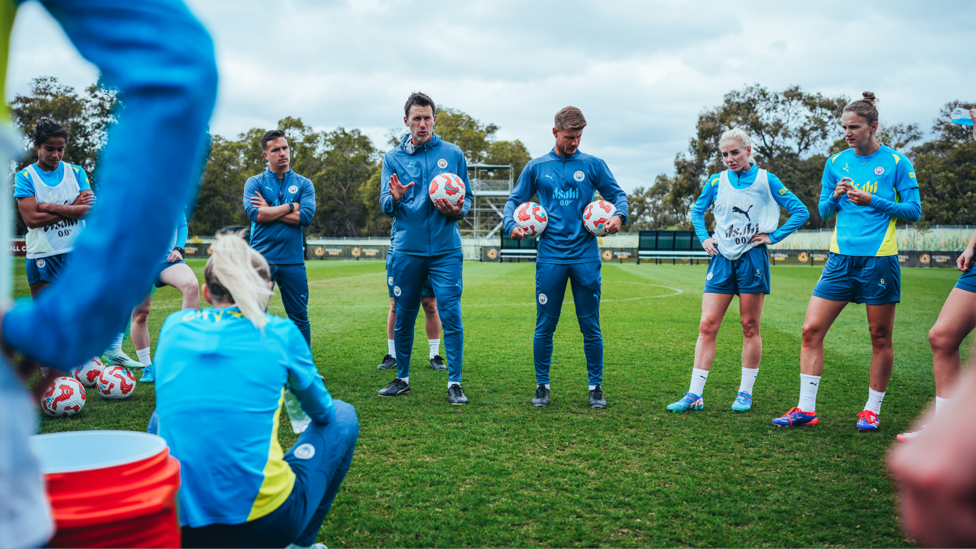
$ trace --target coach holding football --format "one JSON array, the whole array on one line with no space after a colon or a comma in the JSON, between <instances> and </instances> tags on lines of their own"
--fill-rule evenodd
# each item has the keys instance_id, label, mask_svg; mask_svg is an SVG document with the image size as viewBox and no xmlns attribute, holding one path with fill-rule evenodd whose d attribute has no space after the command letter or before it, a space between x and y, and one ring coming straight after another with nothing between
<instances>
[{"instance_id":1,"label":"coach holding football","mask_svg":"<svg viewBox=\"0 0 976 549\"><path fill-rule=\"evenodd\" d=\"M383 212L394 219L393 226L392 247L395 251L391 262L393 294L396 305L395 342L398 376L378 395L391 398L409 393L409 370L415 323L423 288L429 276L441 315L444 342L448 361L448 401L454 405L465 405L468 401L461 387L463 356L463 329L461 316L462 270L463 257L458 223L470 208L473 198L468 179L466 159L458 147L441 139L433 130L436 119L436 106L428 95L417 92L410 95L404 107L404 122L410 130L399 145L385 154L381 173L382 188L380 202ZM432 179L442 173L454 173L465 183L465 197L454 205L444 198L433 203L429 197L429 186Z\"/></svg>"},{"instance_id":2,"label":"coach holding football","mask_svg":"<svg viewBox=\"0 0 976 549\"><path fill-rule=\"evenodd\" d=\"M525 166L511 195L506 202L504 213L504 229L515 241L525 237L524 229L516 225L513 214L516 208L536 195L549 217L549 225L539 240L536 268L537 321L533 346L537 388L531 404L538 407L548 406L550 393L549 374L553 345L553 333L558 323L567 281L571 281L577 319L583 336L589 381L588 400L592 408L606 408L602 387L603 355L603 340L599 322L599 311L601 287L601 259L596 238L584 229L582 216L585 206L593 199L595 190L618 209L605 226L609 234L616 233L626 221L629 207L627 198L603 160L583 153L578 150L586 120L578 108L570 106L562 109L555 116L553 132L556 145L547 155L533 160Z\"/></svg>"},{"instance_id":3,"label":"coach holding football","mask_svg":"<svg viewBox=\"0 0 976 549\"><path fill-rule=\"evenodd\" d=\"M245 184L243 201L247 215L252 223L250 245L265 257L271 268L272 279L279 287L283 304L288 317L295 323L310 346L311 334L307 310L308 300L308 283L304 260L303 229L311 223L315 212L315 193L313 184L309 179L293 172L290 168L290 150L284 132L280 130L269 130L261 140L264 157L268 160L268 168L265 172L248 178Z\"/></svg>"}]
</instances>

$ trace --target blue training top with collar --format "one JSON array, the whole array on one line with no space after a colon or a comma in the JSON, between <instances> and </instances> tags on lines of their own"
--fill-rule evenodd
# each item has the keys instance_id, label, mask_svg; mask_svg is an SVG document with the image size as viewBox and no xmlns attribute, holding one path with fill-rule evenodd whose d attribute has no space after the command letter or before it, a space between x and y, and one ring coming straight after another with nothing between
<instances>
[{"instance_id":1,"label":"blue training top with collar","mask_svg":"<svg viewBox=\"0 0 976 549\"><path fill-rule=\"evenodd\" d=\"M382 186L380 204L384 213L393 219L391 250L398 254L435 256L461 250L461 237L457 222L467 214L473 202L473 194L469 180L466 160L460 148L453 144L445 141L435 133L427 143L413 147L408 147L409 135L405 136L400 145L386 153L383 162L381 177ZM435 207L428 194L431 179L442 173L455 173L465 184L465 196L461 216L450 218ZM398 202L390 195L389 180L394 173L398 175L401 185L415 183Z\"/></svg>"},{"instance_id":2,"label":"blue training top with collar","mask_svg":"<svg viewBox=\"0 0 976 549\"><path fill-rule=\"evenodd\" d=\"M537 194L539 202L548 213L549 224L539 239L537 263L568 264L601 261L596 238L584 229L582 218L584 208L593 200L595 190L618 209L616 213L623 216L622 222L627 223L629 206L627 198L603 160L579 151L567 157L558 156L553 149L547 155L534 159L525 166L511 195L507 200L504 211L504 231L509 236L516 225L513 215L516 208Z\"/></svg>"},{"instance_id":3,"label":"blue training top with collar","mask_svg":"<svg viewBox=\"0 0 976 549\"><path fill-rule=\"evenodd\" d=\"M248 217L252 223L250 245L264 256L269 264L304 264L303 236L302 229L310 224L314 216L316 203L314 186L310 180L289 169L280 183L274 171L267 169L263 173L248 178L245 184L243 203ZM257 223L258 208L251 203L250 199L256 192L260 192L269 206L277 206L295 202L300 202L300 225L291 225L278 220L267 223Z\"/></svg>"}]
</instances>

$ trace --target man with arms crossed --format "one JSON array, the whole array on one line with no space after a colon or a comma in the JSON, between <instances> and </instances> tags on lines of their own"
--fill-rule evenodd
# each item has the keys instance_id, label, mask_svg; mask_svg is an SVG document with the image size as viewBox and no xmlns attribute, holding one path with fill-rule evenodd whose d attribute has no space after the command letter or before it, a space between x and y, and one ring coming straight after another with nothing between
<instances>
[{"instance_id":1,"label":"man with arms crossed","mask_svg":"<svg viewBox=\"0 0 976 549\"><path fill-rule=\"evenodd\" d=\"M308 301L308 284L304 261L303 228L310 224L315 212L315 193L313 183L308 179L290 170L290 151L284 132L280 130L269 130L261 140L264 156L268 161L268 170L247 180L245 185L243 202L248 216L252 223L251 246L265 257L271 268L273 280L278 284L283 304L288 317L296 324L310 346L311 335L307 309Z\"/></svg>"},{"instance_id":2,"label":"man with arms crossed","mask_svg":"<svg viewBox=\"0 0 976 549\"><path fill-rule=\"evenodd\" d=\"M540 203L549 215L549 225L539 240L536 273L537 321L534 340L534 354L537 388L532 403L536 407L548 406L550 393L549 376L554 332L559 319L567 281L571 281L577 318L583 336L589 381L589 405L593 408L606 408L606 402L602 391L603 341L599 323L599 307L601 288L601 260L596 238L584 229L582 216L585 206L593 199L595 190L618 209L606 226L609 235L616 233L627 219L628 203L626 195L619 186L603 160L580 152L578 148L586 121L580 109L570 106L556 113L553 134L556 140L553 151L527 164L506 204L504 212L504 229L515 241L525 237L524 229L516 225L513 215L516 208L537 194Z\"/></svg>"},{"instance_id":3,"label":"man with arms crossed","mask_svg":"<svg viewBox=\"0 0 976 549\"><path fill-rule=\"evenodd\" d=\"M392 397L409 393L409 365L414 336L414 326L425 280L430 279L441 317L449 371L448 382L449 403L462 406L468 402L461 387L463 352L463 328L461 318L462 268L463 258L460 234L457 223L467 213L473 198L468 179L466 161L459 147L444 141L432 131L437 117L435 103L427 96L416 91L406 100L404 122L411 130L399 146L389 151L384 158L381 177L382 187L380 202L383 212L394 219L393 248L395 252L391 261L393 294L396 304L395 341L398 376L378 395ZM432 204L428 192L430 181L440 173L454 173L465 183L465 197L459 204L453 204L443 198Z\"/></svg>"}]
</instances>

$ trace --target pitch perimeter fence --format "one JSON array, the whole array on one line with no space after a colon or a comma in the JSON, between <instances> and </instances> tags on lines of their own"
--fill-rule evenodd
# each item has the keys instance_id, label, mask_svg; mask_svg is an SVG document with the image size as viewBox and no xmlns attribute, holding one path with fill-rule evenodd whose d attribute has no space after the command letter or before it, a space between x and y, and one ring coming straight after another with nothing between
<instances>
[{"instance_id":1,"label":"pitch perimeter fence","mask_svg":"<svg viewBox=\"0 0 976 549\"><path fill-rule=\"evenodd\" d=\"M612 246L614 239L603 238L599 249L603 263L622 263L684 265L707 264L709 258L694 250L656 250L656 255L648 255L636 246ZM389 250L389 240L382 242L329 240L325 241L309 239L306 246L306 260L385 260ZM535 262L535 253L505 253L501 245L493 238L494 245L484 242L464 243L465 260L489 262ZM954 268L956 259L961 252L939 250L935 251L902 251L898 253L899 264L904 267ZM769 249L770 265L796 265L823 266L829 254L824 249ZM212 239L193 239L185 245L186 258L209 258ZM11 242L9 252L15 256L26 256L26 242L20 238Z\"/></svg>"}]
</instances>

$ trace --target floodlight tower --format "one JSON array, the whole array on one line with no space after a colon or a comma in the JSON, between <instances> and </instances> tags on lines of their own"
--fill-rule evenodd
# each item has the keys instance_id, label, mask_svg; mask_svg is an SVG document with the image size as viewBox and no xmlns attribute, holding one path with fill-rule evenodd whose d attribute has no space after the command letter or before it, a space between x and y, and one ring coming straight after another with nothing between
<instances>
[{"instance_id":1,"label":"floodlight tower","mask_svg":"<svg viewBox=\"0 0 976 549\"><path fill-rule=\"evenodd\" d=\"M483 238L493 238L503 229L503 213L506 200L513 190L514 182L513 177L514 171L511 165L468 164L468 173L474 199L473 203L467 215L459 228L464 236Z\"/></svg>"}]
</instances>

